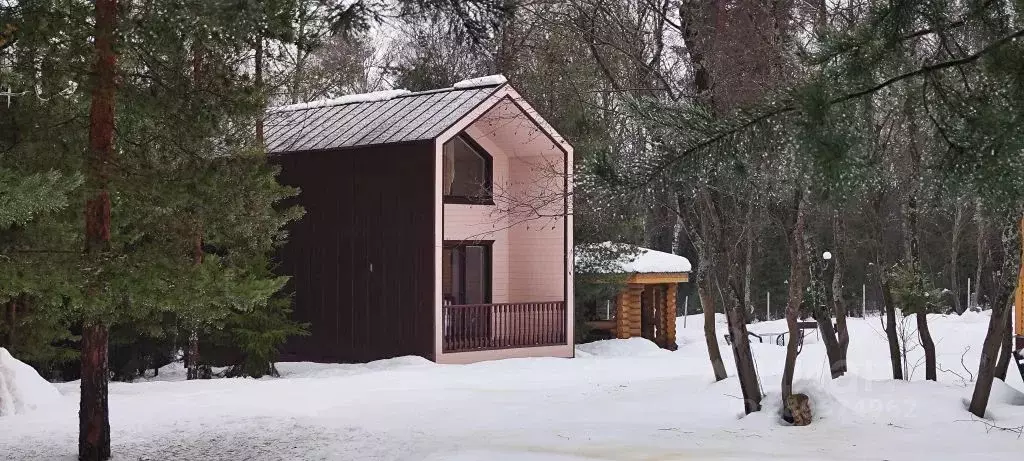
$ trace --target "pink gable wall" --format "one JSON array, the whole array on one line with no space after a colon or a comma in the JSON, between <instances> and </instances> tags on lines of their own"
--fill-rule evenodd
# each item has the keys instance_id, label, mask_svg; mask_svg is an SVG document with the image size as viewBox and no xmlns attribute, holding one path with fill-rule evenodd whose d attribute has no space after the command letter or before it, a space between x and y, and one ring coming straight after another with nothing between
<instances>
[{"instance_id":1,"label":"pink gable wall","mask_svg":"<svg viewBox=\"0 0 1024 461\"><path fill-rule=\"evenodd\" d=\"M492 255L492 303L519 302L562 301L565 297L564 220L561 216L563 207L560 199L555 203L547 203L546 196L560 196L563 182L561 175L561 153L557 151L526 156L524 152L516 152L511 155L491 136L474 125L465 131L493 156L495 206L444 204L444 240L493 240ZM540 211L541 217L509 213L509 203L544 204Z\"/></svg>"},{"instance_id":2,"label":"pink gable wall","mask_svg":"<svg viewBox=\"0 0 1024 461\"><path fill-rule=\"evenodd\" d=\"M441 324L441 248L444 240L493 240L492 267L492 303L563 301L569 306L567 323L570 327L567 345L443 354L441 328L437 329L435 344L436 361L440 363L461 363L504 358L532 356L572 357L574 346L572 337L573 309L571 261L572 257L572 215L565 215L563 197L571 192L571 184L565 185L564 170L572 171L572 148L556 135L549 137L538 126L549 132L554 132L510 87L495 95L493 105L467 117L471 124L459 123L437 139L435 171L441 171L441 145L463 130L493 156L495 206L444 204L435 225L436 239L436 324ZM508 212L509 202L518 203L543 204L539 210L543 217L528 217ZM441 198L441 177L436 175L435 193ZM568 159L562 150L568 149Z\"/></svg>"}]
</instances>

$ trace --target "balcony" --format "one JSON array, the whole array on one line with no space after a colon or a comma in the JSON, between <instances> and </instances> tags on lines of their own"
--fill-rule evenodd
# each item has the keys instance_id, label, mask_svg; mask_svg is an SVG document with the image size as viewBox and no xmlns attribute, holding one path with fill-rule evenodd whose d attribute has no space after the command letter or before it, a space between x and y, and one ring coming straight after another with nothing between
<instances>
[{"instance_id":1,"label":"balcony","mask_svg":"<svg viewBox=\"0 0 1024 461\"><path fill-rule=\"evenodd\" d=\"M442 309L443 341L443 353L561 345L566 344L568 331L565 302L560 301L548 302L459 305L445 305Z\"/></svg>"}]
</instances>

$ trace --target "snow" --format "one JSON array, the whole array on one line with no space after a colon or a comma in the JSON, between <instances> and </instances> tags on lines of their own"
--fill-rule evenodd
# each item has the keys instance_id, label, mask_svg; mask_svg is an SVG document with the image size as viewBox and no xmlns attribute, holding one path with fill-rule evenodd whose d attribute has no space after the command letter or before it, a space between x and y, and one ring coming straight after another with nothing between
<instances>
[{"instance_id":1,"label":"snow","mask_svg":"<svg viewBox=\"0 0 1024 461\"><path fill-rule=\"evenodd\" d=\"M640 252L637 256L630 261L622 264L620 270L624 273L668 273L689 272L691 269L691 265L687 258L669 253L642 248L639 248Z\"/></svg>"},{"instance_id":2,"label":"snow","mask_svg":"<svg viewBox=\"0 0 1024 461\"><path fill-rule=\"evenodd\" d=\"M367 93L348 95L342 96L338 98L318 100L309 102L275 107L268 110L272 112L278 112L311 109L323 107L364 102L371 102L386 101L403 95L410 94L410 90L400 89L394 89Z\"/></svg>"},{"instance_id":3,"label":"snow","mask_svg":"<svg viewBox=\"0 0 1024 461\"><path fill-rule=\"evenodd\" d=\"M617 260L606 266L599 267L602 272L620 274L645 273L677 273L690 272L692 267L688 259L682 256L622 243L604 242L593 247L587 246L581 246L576 249L576 264L589 264L592 258L598 258L606 254L611 255L613 251L618 251Z\"/></svg>"},{"instance_id":4,"label":"snow","mask_svg":"<svg viewBox=\"0 0 1024 461\"><path fill-rule=\"evenodd\" d=\"M269 108L268 112L281 112L301 110L356 103L385 101L409 94L410 90L402 89L387 90L358 94L347 95L336 98L318 100L302 103L286 105ZM501 85L507 82L507 78L502 75L491 75L463 80L454 84L452 89L467 89L485 86Z\"/></svg>"},{"instance_id":5,"label":"snow","mask_svg":"<svg viewBox=\"0 0 1024 461\"><path fill-rule=\"evenodd\" d=\"M410 356L364 364L281 363L282 378L187 381L167 368L167 380L110 384L110 401L113 448L116 460L304 459L469 461L722 460L758 460L780 458L791 460L909 460L1016 459L1023 446L1016 433L990 430L966 411L964 401L970 396L989 313L981 312L959 316L929 315L940 367L938 382L925 382L921 348L910 351L911 381L892 381L884 334L879 317L850 318L849 375L830 380L824 347L814 334L808 337L797 364L795 390L809 395L815 419L809 427L791 427L779 421L779 386L785 349L773 344L751 344L765 396L763 411L744 417L730 348L720 339L726 330L724 315L715 316L719 342L729 378L715 383L707 356L701 314L677 320L678 351L662 351L643 339L615 340L579 345L576 359L537 358L496 361L465 365L439 365ZM0 459L35 460L74 459L77 439L78 382L57 384L63 394L57 401L32 412L0 418ZM1003 427L1024 426L1024 383L1012 367L1007 384L996 383L989 411L993 423ZM785 331L784 320L749 325L757 333Z\"/></svg>"},{"instance_id":6,"label":"snow","mask_svg":"<svg viewBox=\"0 0 1024 461\"><path fill-rule=\"evenodd\" d=\"M10 416L27 413L55 402L60 399L60 394L55 386L45 380L30 366L16 359L4 348L0 347L0 417Z\"/></svg>"},{"instance_id":7,"label":"snow","mask_svg":"<svg viewBox=\"0 0 1024 461\"><path fill-rule=\"evenodd\" d=\"M466 79L456 83L453 86L454 89L465 89L478 87L499 85L507 83L507 78L502 75L490 75L474 78Z\"/></svg>"},{"instance_id":8,"label":"snow","mask_svg":"<svg viewBox=\"0 0 1024 461\"><path fill-rule=\"evenodd\" d=\"M656 355L668 352L647 339L641 338L631 338L627 339L615 339L599 341L583 344L577 346L577 357L626 357L637 356Z\"/></svg>"}]
</instances>

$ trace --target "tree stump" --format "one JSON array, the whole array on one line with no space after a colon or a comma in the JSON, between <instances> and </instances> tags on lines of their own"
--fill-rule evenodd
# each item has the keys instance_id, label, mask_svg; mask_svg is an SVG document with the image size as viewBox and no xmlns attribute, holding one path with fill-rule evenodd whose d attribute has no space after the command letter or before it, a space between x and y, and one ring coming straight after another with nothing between
<instances>
[{"instance_id":1,"label":"tree stump","mask_svg":"<svg viewBox=\"0 0 1024 461\"><path fill-rule=\"evenodd\" d=\"M793 394L787 398L785 404L784 419L796 426L805 426L810 424L812 420L812 414L809 402L809 397L805 394Z\"/></svg>"}]
</instances>

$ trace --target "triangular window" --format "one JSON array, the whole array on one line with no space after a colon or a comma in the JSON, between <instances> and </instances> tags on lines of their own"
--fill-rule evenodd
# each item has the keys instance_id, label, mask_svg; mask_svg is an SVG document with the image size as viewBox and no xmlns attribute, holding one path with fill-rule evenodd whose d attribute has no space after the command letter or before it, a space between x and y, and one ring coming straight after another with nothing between
<instances>
[{"instance_id":1,"label":"triangular window","mask_svg":"<svg viewBox=\"0 0 1024 461\"><path fill-rule=\"evenodd\" d=\"M492 187L492 158L479 145L466 135L460 134L443 145L443 190L445 203L482 204L493 204Z\"/></svg>"}]
</instances>

